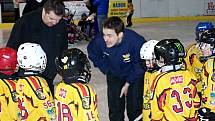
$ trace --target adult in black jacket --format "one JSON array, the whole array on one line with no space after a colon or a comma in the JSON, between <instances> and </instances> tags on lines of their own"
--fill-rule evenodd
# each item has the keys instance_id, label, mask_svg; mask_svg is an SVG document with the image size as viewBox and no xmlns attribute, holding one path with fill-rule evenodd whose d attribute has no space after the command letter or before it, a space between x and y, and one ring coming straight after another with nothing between
<instances>
[{"instance_id":1,"label":"adult in black jacket","mask_svg":"<svg viewBox=\"0 0 215 121\"><path fill-rule=\"evenodd\" d=\"M62 53L62 51L68 48L67 36L66 23L62 18L64 13L65 7L63 3L64 2L49 0L44 4L43 8L35 10L30 13L23 16L17 21L13 27L10 37L8 41L7 46L13 48L17 50L19 46L23 43L28 42L36 43L40 44L44 51L46 52L47 56L47 66L44 72L43 73L44 77L47 81L52 92L53 93L54 91L53 80L57 74L55 64L55 59L58 54Z\"/></svg>"}]
</instances>

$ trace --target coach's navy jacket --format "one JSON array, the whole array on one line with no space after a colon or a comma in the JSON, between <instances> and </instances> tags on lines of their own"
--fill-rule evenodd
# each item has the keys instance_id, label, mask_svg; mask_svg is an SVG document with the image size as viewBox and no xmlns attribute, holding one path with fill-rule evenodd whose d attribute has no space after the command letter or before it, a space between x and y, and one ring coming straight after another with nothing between
<instances>
[{"instance_id":1,"label":"coach's navy jacket","mask_svg":"<svg viewBox=\"0 0 215 121\"><path fill-rule=\"evenodd\" d=\"M99 68L104 74L110 73L118 77L123 80L127 81L130 84L136 80L141 80L139 79L143 78L144 72L143 68L141 67L140 58L140 49L145 41L144 37L143 37L132 30L126 29L125 29L123 38L120 44L114 46L110 48L107 48L102 34L99 35L89 43L88 47L87 47L89 59L93 62L94 66Z\"/></svg>"}]
</instances>

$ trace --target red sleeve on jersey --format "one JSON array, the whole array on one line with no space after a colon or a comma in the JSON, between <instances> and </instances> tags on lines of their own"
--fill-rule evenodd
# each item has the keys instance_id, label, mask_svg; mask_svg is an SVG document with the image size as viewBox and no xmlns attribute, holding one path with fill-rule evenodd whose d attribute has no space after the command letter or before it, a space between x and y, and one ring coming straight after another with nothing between
<instances>
[{"instance_id":1,"label":"red sleeve on jersey","mask_svg":"<svg viewBox=\"0 0 215 121\"><path fill-rule=\"evenodd\" d=\"M197 54L191 54L189 57L189 61L191 66L192 66L194 61L194 56Z\"/></svg>"},{"instance_id":2,"label":"red sleeve on jersey","mask_svg":"<svg viewBox=\"0 0 215 121\"><path fill-rule=\"evenodd\" d=\"M193 93L191 94L193 94L191 98L195 98L195 97L197 93L197 87L196 89L197 82L195 80L191 79L190 83L188 83L194 86Z\"/></svg>"},{"instance_id":3,"label":"red sleeve on jersey","mask_svg":"<svg viewBox=\"0 0 215 121\"><path fill-rule=\"evenodd\" d=\"M170 89L165 89L158 98L157 101L158 99L157 103L158 101L158 107L161 111L165 111L163 109L164 104L165 106L166 94L167 96L166 91Z\"/></svg>"},{"instance_id":4,"label":"red sleeve on jersey","mask_svg":"<svg viewBox=\"0 0 215 121\"><path fill-rule=\"evenodd\" d=\"M209 74L206 70L204 65L203 67L204 71L204 74L208 79L209 75Z\"/></svg>"}]
</instances>

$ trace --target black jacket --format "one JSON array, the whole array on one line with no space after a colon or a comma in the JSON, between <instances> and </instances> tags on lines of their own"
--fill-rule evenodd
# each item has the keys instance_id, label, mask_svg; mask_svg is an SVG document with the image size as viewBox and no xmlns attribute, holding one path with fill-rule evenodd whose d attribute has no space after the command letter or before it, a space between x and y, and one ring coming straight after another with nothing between
<instances>
[{"instance_id":1,"label":"black jacket","mask_svg":"<svg viewBox=\"0 0 215 121\"><path fill-rule=\"evenodd\" d=\"M68 48L67 33L66 26L66 22L62 19L58 24L53 27L49 27L43 23L42 18L42 9L37 9L39 10L32 11L32 12L21 17L14 25L9 39L7 45L9 47L11 47L17 50L20 44L22 44L26 42L31 42L40 44L47 56L47 66L45 71L43 74L45 77L52 80L55 76L57 72L56 71L55 60L56 56L60 54L64 50Z\"/></svg>"},{"instance_id":2,"label":"black jacket","mask_svg":"<svg viewBox=\"0 0 215 121\"><path fill-rule=\"evenodd\" d=\"M23 10L22 16L23 15L37 9L41 7L43 7L43 6L47 0L42 0L40 3L35 0L26 0L26 4Z\"/></svg>"}]
</instances>

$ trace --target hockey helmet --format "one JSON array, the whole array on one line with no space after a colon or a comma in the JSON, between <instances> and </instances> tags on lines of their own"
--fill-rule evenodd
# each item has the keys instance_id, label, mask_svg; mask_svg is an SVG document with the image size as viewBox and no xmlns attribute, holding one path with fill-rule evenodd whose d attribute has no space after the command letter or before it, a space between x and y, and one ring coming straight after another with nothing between
<instances>
[{"instance_id":1,"label":"hockey helmet","mask_svg":"<svg viewBox=\"0 0 215 121\"><path fill-rule=\"evenodd\" d=\"M185 57L186 53L183 45L178 39L165 39L160 41L155 45L154 50L157 61L158 59L159 61L161 56L164 60L164 63L167 65L182 63L182 60L181 59Z\"/></svg>"},{"instance_id":2,"label":"hockey helmet","mask_svg":"<svg viewBox=\"0 0 215 121\"><path fill-rule=\"evenodd\" d=\"M196 27L195 32L196 30L196 40L197 42L201 41L199 40L202 33L203 32L207 30L209 30L215 27L214 26L211 22L199 22L197 26Z\"/></svg>"},{"instance_id":3,"label":"hockey helmet","mask_svg":"<svg viewBox=\"0 0 215 121\"><path fill-rule=\"evenodd\" d=\"M150 60L151 59L155 59L154 50L154 46L160 41L154 40L150 40L148 41L142 45L140 52L140 58L142 59L146 59Z\"/></svg>"},{"instance_id":4,"label":"hockey helmet","mask_svg":"<svg viewBox=\"0 0 215 121\"><path fill-rule=\"evenodd\" d=\"M76 82L85 83L89 83L91 76L90 70L91 68L90 63L87 57L80 49L76 48L72 48L65 51L59 56L57 57L55 61L57 69L59 73L64 79L65 83L69 84L72 83Z\"/></svg>"},{"instance_id":5,"label":"hockey helmet","mask_svg":"<svg viewBox=\"0 0 215 121\"><path fill-rule=\"evenodd\" d=\"M35 71L42 72L45 70L47 62L47 59L46 54L40 45L35 43L24 43L19 46L17 54L17 58L19 66L25 70Z\"/></svg>"},{"instance_id":6,"label":"hockey helmet","mask_svg":"<svg viewBox=\"0 0 215 121\"><path fill-rule=\"evenodd\" d=\"M8 47L3 47L5 48L0 48L0 72L7 75L12 75L14 72L15 74L15 72L17 68L17 51L13 49Z\"/></svg>"},{"instance_id":7,"label":"hockey helmet","mask_svg":"<svg viewBox=\"0 0 215 121\"><path fill-rule=\"evenodd\" d=\"M206 43L211 45L214 46L215 44L215 28L212 29L208 30L207 30L203 32L202 33L200 37L200 42Z\"/></svg>"}]
</instances>

